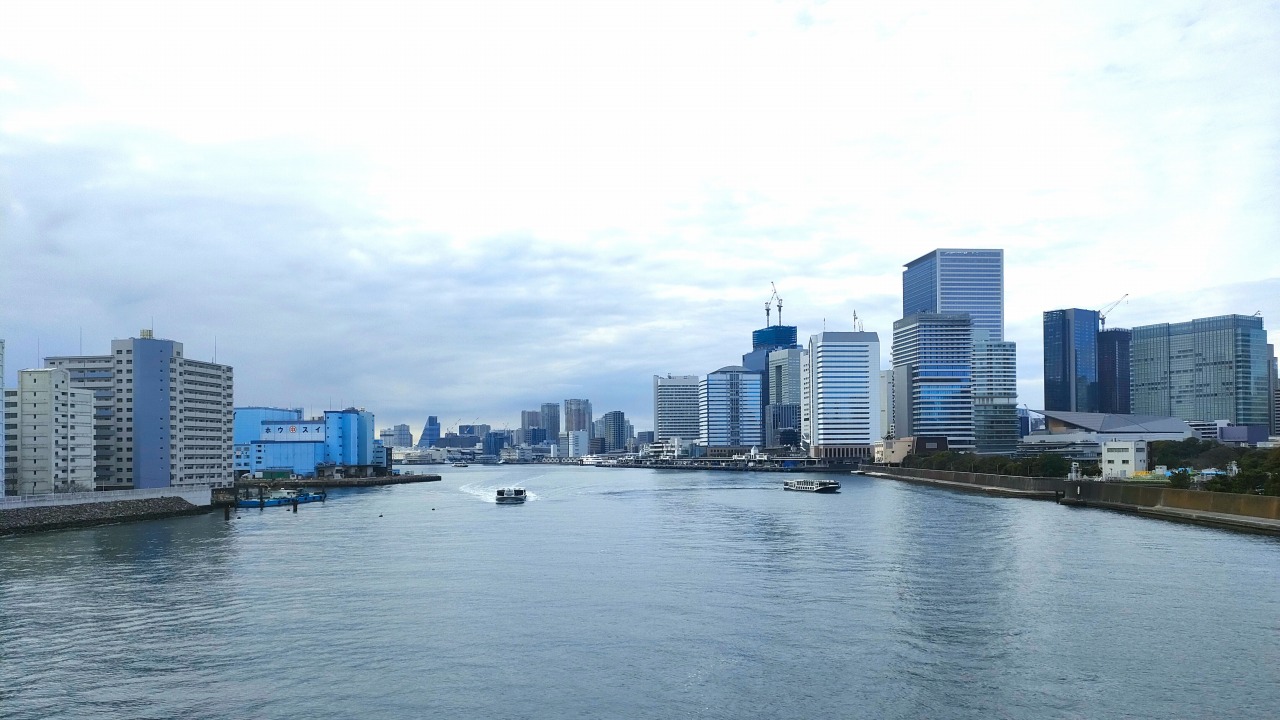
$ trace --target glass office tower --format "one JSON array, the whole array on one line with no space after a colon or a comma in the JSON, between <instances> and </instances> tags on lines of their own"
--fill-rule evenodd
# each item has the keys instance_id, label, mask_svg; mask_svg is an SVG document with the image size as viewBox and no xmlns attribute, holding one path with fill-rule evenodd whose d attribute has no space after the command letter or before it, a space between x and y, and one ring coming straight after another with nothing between
<instances>
[{"instance_id":1,"label":"glass office tower","mask_svg":"<svg viewBox=\"0 0 1280 720\"><path fill-rule=\"evenodd\" d=\"M938 249L906 264L903 276L903 318L918 313L953 314L969 314L973 320L973 331L987 331L987 338L994 343L1003 340L1003 249Z\"/></svg>"},{"instance_id":2,"label":"glass office tower","mask_svg":"<svg viewBox=\"0 0 1280 720\"><path fill-rule=\"evenodd\" d=\"M1099 313L1093 310L1064 309L1043 312L1044 344L1044 410L1099 413L1097 351L1099 320Z\"/></svg>"},{"instance_id":3,"label":"glass office tower","mask_svg":"<svg viewBox=\"0 0 1280 720\"><path fill-rule=\"evenodd\" d=\"M1133 413L1178 417L1185 420L1227 420L1238 425L1265 425L1269 423L1270 382L1268 375L1270 357L1262 318L1258 316L1227 315L1193 320L1188 322L1134 327L1131 332L1132 373L1131 392Z\"/></svg>"},{"instance_id":4,"label":"glass office tower","mask_svg":"<svg viewBox=\"0 0 1280 720\"><path fill-rule=\"evenodd\" d=\"M1098 366L1099 412L1117 414L1129 414L1131 409L1130 373L1131 357L1131 331L1127 329L1110 329L1102 331L1098 334Z\"/></svg>"}]
</instances>

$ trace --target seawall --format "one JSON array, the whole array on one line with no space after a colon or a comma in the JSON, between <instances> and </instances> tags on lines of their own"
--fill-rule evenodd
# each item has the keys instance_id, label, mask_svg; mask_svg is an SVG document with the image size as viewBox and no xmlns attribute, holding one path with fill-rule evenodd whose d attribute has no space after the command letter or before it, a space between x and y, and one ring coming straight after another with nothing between
<instances>
[{"instance_id":1,"label":"seawall","mask_svg":"<svg viewBox=\"0 0 1280 720\"><path fill-rule=\"evenodd\" d=\"M20 507L0 508L0 535L81 527L204 513L209 510L208 505L198 506L180 497L155 497L149 498L90 503L54 504L43 504Z\"/></svg>"},{"instance_id":2,"label":"seawall","mask_svg":"<svg viewBox=\"0 0 1280 720\"><path fill-rule=\"evenodd\" d=\"M1064 493L1059 502L1064 505L1107 509L1196 524L1280 536L1280 497L1253 495L1082 481L1063 481Z\"/></svg>"},{"instance_id":3,"label":"seawall","mask_svg":"<svg viewBox=\"0 0 1280 720\"><path fill-rule=\"evenodd\" d=\"M865 465L860 472L875 477L884 477L901 481L935 485L964 491L1041 500L1056 500L1063 492L1063 480L1056 478L1009 476L991 474L895 467L879 465Z\"/></svg>"},{"instance_id":4,"label":"seawall","mask_svg":"<svg viewBox=\"0 0 1280 720\"><path fill-rule=\"evenodd\" d=\"M996 495L1058 501L1062 505L1106 509L1168 520L1247 532L1280 535L1280 497L1187 490L1156 486L1055 478L1038 478L868 465L861 472L871 476Z\"/></svg>"}]
</instances>

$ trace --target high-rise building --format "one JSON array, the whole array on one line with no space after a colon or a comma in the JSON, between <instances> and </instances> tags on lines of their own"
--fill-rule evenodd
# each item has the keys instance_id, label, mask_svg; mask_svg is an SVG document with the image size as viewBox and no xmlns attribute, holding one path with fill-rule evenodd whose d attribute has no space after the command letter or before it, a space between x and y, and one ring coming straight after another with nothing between
<instances>
[{"instance_id":1,"label":"high-rise building","mask_svg":"<svg viewBox=\"0 0 1280 720\"><path fill-rule=\"evenodd\" d=\"M429 416L421 435L419 437L417 446L420 448L429 448L434 446L439 440L441 436L441 427L436 416Z\"/></svg>"},{"instance_id":2,"label":"high-rise building","mask_svg":"<svg viewBox=\"0 0 1280 720\"><path fill-rule=\"evenodd\" d=\"M526 410L521 412L521 429L539 428L543 427L542 422L541 412L537 410Z\"/></svg>"},{"instance_id":3,"label":"high-rise building","mask_svg":"<svg viewBox=\"0 0 1280 720\"><path fill-rule=\"evenodd\" d=\"M903 318L918 313L955 315L967 314L971 317L973 330L987 330L990 341L1003 341L1003 300L1004 294L1003 271L1003 249L937 249L907 264L903 276Z\"/></svg>"},{"instance_id":4,"label":"high-rise building","mask_svg":"<svg viewBox=\"0 0 1280 720\"><path fill-rule=\"evenodd\" d=\"M601 436L605 439L605 452L612 452L625 450L627 442L627 421L623 412L614 410L606 413L601 417Z\"/></svg>"},{"instance_id":5,"label":"high-rise building","mask_svg":"<svg viewBox=\"0 0 1280 720\"><path fill-rule=\"evenodd\" d=\"M1271 411L1268 406L1271 402L1270 360L1262 317L1257 316L1227 315L1192 320L1188 322L1143 326L1132 328L1131 354L1132 380L1131 389L1132 411L1136 414L1171 416L1186 420L1226 420L1238 425L1268 425Z\"/></svg>"},{"instance_id":6,"label":"high-rise building","mask_svg":"<svg viewBox=\"0 0 1280 720\"><path fill-rule=\"evenodd\" d=\"M976 453L1009 455L1015 453L1020 435L1017 411L1017 378L1016 345L1013 341L989 341L984 332L977 331L973 349L972 363L974 440Z\"/></svg>"},{"instance_id":7,"label":"high-rise building","mask_svg":"<svg viewBox=\"0 0 1280 720\"><path fill-rule=\"evenodd\" d=\"M385 428L379 431L379 440L383 445L385 447L395 447L395 438L396 432L394 428Z\"/></svg>"},{"instance_id":8,"label":"high-rise building","mask_svg":"<svg viewBox=\"0 0 1280 720\"><path fill-rule=\"evenodd\" d=\"M779 324L752 331L752 350L742 356L742 367L761 374L761 388L763 399L761 410L761 423L768 441L767 419L769 415L767 407L771 402L772 393L771 384L773 377L770 358L777 351L791 349L795 350L794 363L798 364L800 348L797 342L797 327L781 324L781 307L779 304ZM774 413L775 417L783 419L791 416L784 411L780 414ZM790 402L799 403L798 397ZM795 380L798 393L798 376Z\"/></svg>"},{"instance_id":9,"label":"high-rise building","mask_svg":"<svg viewBox=\"0 0 1280 720\"><path fill-rule=\"evenodd\" d=\"M950 315L918 312L895 322L892 355L894 370L894 422L896 436L946 436L951 450L974 450L973 355L973 333L970 315Z\"/></svg>"},{"instance_id":10,"label":"high-rise building","mask_svg":"<svg viewBox=\"0 0 1280 720\"><path fill-rule=\"evenodd\" d=\"M762 430L762 374L740 366L727 366L709 374L700 383L699 390L700 442L707 447L745 447L760 446L764 440Z\"/></svg>"},{"instance_id":11,"label":"high-rise building","mask_svg":"<svg viewBox=\"0 0 1280 720\"><path fill-rule=\"evenodd\" d=\"M1116 328L1099 331L1098 337L1098 412L1108 414L1131 414L1131 330Z\"/></svg>"},{"instance_id":12,"label":"high-rise building","mask_svg":"<svg viewBox=\"0 0 1280 720\"><path fill-rule=\"evenodd\" d=\"M700 436L699 411L699 392L700 378L695 375L673 375L669 374L665 377L653 375L655 437L658 441L679 438L687 442L695 440Z\"/></svg>"},{"instance_id":13,"label":"high-rise building","mask_svg":"<svg viewBox=\"0 0 1280 720\"><path fill-rule=\"evenodd\" d=\"M881 429L884 437L896 436L893 422L895 398L894 400L895 389L893 381L894 375L892 368L881 370L879 382L881 403L880 409L881 421Z\"/></svg>"},{"instance_id":14,"label":"high-rise building","mask_svg":"<svg viewBox=\"0 0 1280 720\"><path fill-rule=\"evenodd\" d=\"M387 447L408 448L413 447L413 440L410 428L407 424L398 424L392 427L394 432L393 443Z\"/></svg>"},{"instance_id":15,"label":"high-rise building","mask_svg":"<svg viewBox=\"0 0 1280 720\"><path fill-rule=\"evenodd\" d=\"M801 368L803 351L798 345L770 350L767 355L764 388L766 395L764 414L764 426L766 447L779 447L785 444L783 436L786 431L800 432L802 391Z\"/></svg>"},{"instance_id":16,"label":"high-rise building","mask_svg":"<svg viewBox=\"0 0 1280 720\"><path fill-rule=\"evenodd\" d=\"M112 341L110 355L46 357L46 366L69 370L72 387L90 389L94 395L95 481L97 489L148 488L203 484L230 486L233 481L233 372L230 366L185 358L181 342L154 338L150 330L142 330L139 337Z\"/></svg>"},{"instance_id":17,"label":"high-rise building","mask_svg":"<svg viewBox=\"0 0 1280 720\"><path fill-rule=\"evenodd\" d=\"M14 495L93 491L93 446L92 391L71 387L69 371L53 368L20 370L16 387L3 392L7 421L17 426L6 431L10 438L5 448L5 493Z\"/></svg>"},{"instance_id":18,"label":"high-rise building","mask_svg":"<svg viewBox=\"0 0 1280 720\"><path fill-rule=\"evenodd\" d=\"M1098 335L1099 331L1099 312L1094 310L1064 309L1043 312L1044 374L1044 410L1099 413Z\"/></svg>"},{"instance_id":19,"label":"high-rise building","mask_svg":"<svg viewBox=\"0 0 1280 720\"><path fill-rule=\"evenodd\" d=\"M1272 420L1271 431L1271 435L1275 436L1280 435L1280 362L1275 354L1274 346L1271 346L1271 369L1270 373L1272 403L1271 404L1271 414Z\"/></svg>"},{"instance_id":20,"label":"high-rise building","mask_svg":"<svg viewBox=\"0 0 1280 720\"><path fill-rule=\"evenodd\" d=\"M9 411L7 408L5 414L4 432L0 432L0 479L5 477L6 460L5 460L8 437L12 430L16 430L16 411L13 418L9 418ZM4 359L5 341L0 338L0 398L4 398L5 378L5 364ZM0 495L4 495L6 491L0 481Z\"/></svg>"},{"instance_id":21,"label":"high-rise building","mask_svg":"<svg viewBox=\"0 0 1280 720\"><path fill-rule=\"evenodd\" d=\"M591 404L588 399L566 399L563 404L564 408L564 431L586 431L591 432L593 420Z\"/></svg>"},{"instance_id":22,"label":"high-rise building","mask_svg":"<svg viewBox=\"0 0 1280 720\"><path fill-rule=\"evenodd\" d=\"M808 365L808 393L803 399L808 408L807 416L809 425L805 434L810 440L810 457L833 459L868 458L872 456L872 444L881 439L879 386L880 364L880 349L878 335L873 332L824 332L811 336L804 358Z\"/></svg>"},{"instance_id":23,"label":"high-rise building","mask_svg":"<svg viewBox=\"0 0 1280 720\"><path fill-rule=\"evenodd\" d=\"M554 444L560 435L560 407L558 403L542 403L540 411L542 426L546 431L546 439Z\"/></svg>"}]
</instances>

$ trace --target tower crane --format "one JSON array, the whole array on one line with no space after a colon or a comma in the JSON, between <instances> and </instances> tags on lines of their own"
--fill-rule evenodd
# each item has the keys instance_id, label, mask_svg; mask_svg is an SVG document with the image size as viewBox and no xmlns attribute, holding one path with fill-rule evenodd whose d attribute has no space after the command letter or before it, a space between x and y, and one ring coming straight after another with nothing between
<instances>
[{"instance_id":1,"label":"tower crane","mask_svg":"<svg viewBox=\"0 0 1280 720\"><path fill-rule=\"evenodd\" d=\"M1127 292L1125 295L1098 311L1099 315L1101 330L1105 330L1105 324L1107 315L1112 312L1115 308L1129 296Z\"/></svg>"},{"instance_id":2,"label":"tower crane","mask_svg":"<svg viewBox=\"0 0 1280 720\"><path fill-rule=\"evenodd\" d=\"M775 284L771 282L772 295L765 303L766 319L766 327L770 327L771 304L775 301L777 302L779 324L781 324L782 301L777 293Z\"/></svg>"}]
</instances>

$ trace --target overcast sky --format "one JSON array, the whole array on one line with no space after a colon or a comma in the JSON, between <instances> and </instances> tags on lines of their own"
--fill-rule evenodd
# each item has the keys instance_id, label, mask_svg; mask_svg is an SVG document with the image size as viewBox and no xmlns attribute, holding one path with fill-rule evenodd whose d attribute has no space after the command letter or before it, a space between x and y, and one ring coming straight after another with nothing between
<instances>
[{"instance_id":1,"label":"overcast sky","mask_svg":"<svg viewBox=\"0 0 1280 720\"><path fill-rule=\"evenodd\" d=\"M1273 336L1280 313L1280 4L1273 2L827 2L659 0L388 2L42 0L0 3L0 337L8 342L6 381L49 354L106 353L110 341L154 324L156 335L184 342L189 357L213 358L236 367L236 405L365 406L383 427L406 421L417 435L426 417L518 427L520 410L571 397L590 397L596 414L623 409L639 431L652 428L651 375L700 374L741 361L774 282L799 333L850 329L854 311L879 335L887 367L892 323L901 314L901 265L939 246L1005 249L1007 339L1018 341L1020 403L1042 405L1041 312L1062 307L1100 308L1126 293L1110 327L1261 311Z\"/></svg>"}]
</instances>

